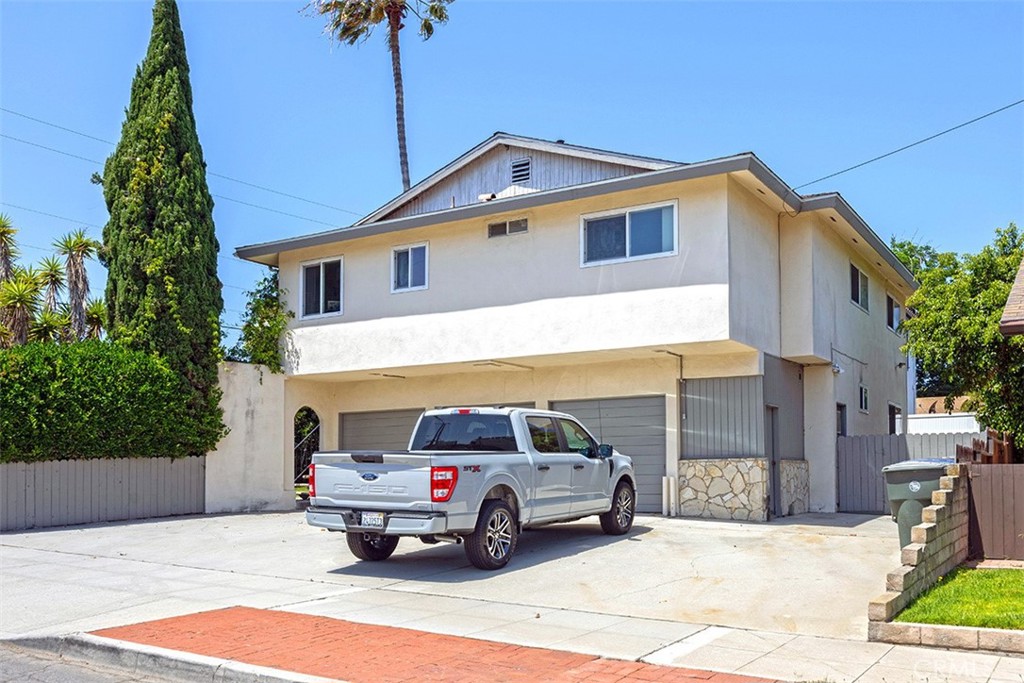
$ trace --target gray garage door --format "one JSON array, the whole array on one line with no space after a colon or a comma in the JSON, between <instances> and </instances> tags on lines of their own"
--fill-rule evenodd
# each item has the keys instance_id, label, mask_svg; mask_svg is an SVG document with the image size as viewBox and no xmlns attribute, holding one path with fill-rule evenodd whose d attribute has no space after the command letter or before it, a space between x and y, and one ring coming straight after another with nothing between
<instances>
[{"instance_id":1,"label":"gray garage door","mask_svg":"<svg viewBox=\"0 0 1024 683\"><path fill-rule=\"evenodd\" d=\"M403 450L407 448L413 428L422 411L421 409L350 413L339 413L339 447L343 450Z\"/></svg>"},{"instance_id":2,"label":"gray garage door","mask_svg":"<svg viewBox=\"0 0 1024 683\"><path fill-rule=\"evenodd\" d=\"M578 417L602 442L611 444L619 451L632 457L637 479L637 510L643 512L661 512L662 477L665 473L665 399L661 396L552 402L552 409L569 413Z\"/></svg>"}]
</instances>

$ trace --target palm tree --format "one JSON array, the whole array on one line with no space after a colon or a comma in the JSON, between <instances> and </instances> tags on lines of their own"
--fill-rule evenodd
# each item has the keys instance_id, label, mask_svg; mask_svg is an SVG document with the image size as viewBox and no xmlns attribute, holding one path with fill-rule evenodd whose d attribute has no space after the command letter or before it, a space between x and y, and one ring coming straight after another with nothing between
<instances>
[{"instance_id":1,"label":"palm tree","mask_svg":"<svg viewBox=\"0 0 1024 683\"><path fill-rule=\"evenodd\" d=\"M29 327L34 315L38 309L38 300L40 289L38 278L29 271L22 270L8 281L0 282L0 305L6 312L4 322L9 334L8 345L24 345L28 339Z\"/></svg>"},{"instance_id":2,"label":"palm tree","mask_svg":"<svg viewBox=\"0 0 1024 683\"><path fill-rule=\"evenodd\" d=\"M103 298L89 299L86 309L87 338L94 339L99 339L103 332L106 319L106 307Z\"/></svg>"},{"instance_id":3,"label":"palm tree","mask_svg":"<svg viewBox=\"0 0 1024 683\"><path fill-rule=\"evenodd\" d=\"M339 41L352 45L367 39L376 25L386 21L388 26L388 45L391 56L395 94L397 134L403 186L403 190L410 189L410 179L405 127L404 97L399 42L399 32L404 26L403 21L410 11L420 20L419 34L425 41L433 35L434 23L443 24L448 21L447 5L454 0L312 0L306 7L313 9L318 15L327 17L326 31Z\"/></svg>"},{"instance_id":4,"label":"palm tree","mask_svg":"<svg viewBox=\"0 0 1024 683\"><path fill-rule=\"evenodd\" d=\"M44 293L43 311L55 311L57 307L58 295L65 287L65 273L63 264L55 256L47 256L40 263L39 274Z\"/></svg>"},{"instance_id":5,"label":"palm tree","mask_svg":"<svg viewBox=\"0 0 1024 683\"><path fill-rule=\"evenodd\" d=\"M87 273L85 267L85 260L92 257L98 252L99 243L87 237L84 230L80 229L68 234L53 244L59 254L66 257L66 273L70 312L70 323L74 339L83 339L86 335L86 316L85 309L89 288Z\"/></svg>"},{"instance_id":6,"label":"palm tree","mask_svg":"<svg viewBox=\"0 0 1024 683\"><path fill-rule=\"evenodd\" d=\"M8 281L14 276L15 260L18 254L14 237L17 231L9 217L5 214L0 214L0 282Z\"/></svg>"}]
</instances>

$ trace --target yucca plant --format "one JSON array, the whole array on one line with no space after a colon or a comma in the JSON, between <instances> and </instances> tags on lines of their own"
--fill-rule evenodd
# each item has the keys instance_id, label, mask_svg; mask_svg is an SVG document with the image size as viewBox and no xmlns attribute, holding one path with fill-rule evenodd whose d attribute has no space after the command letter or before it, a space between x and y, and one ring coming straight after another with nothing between
<instances>
[{"instance_id":1,"label":"yucca plant","mask_svg":"<svg viewBox=\"0 0 1024 683\"><path fill-rule=\"evenodd\" d=\"M5 325L10 335L8 342L8 346L19 345L26 343L32 319L39 307L40 286L37 278L30 272L22 270L11 279L0 283L0 306L5 312Z\"/></svg>"},{"instance_id":2,"label":"yucca plant","mask_svg":"<svg viewBox=\"0 0 1024 683\"><path fill-rule=\"evenodd\" d=\"M69 320L66 314L53 310L44 308L36 314L34 319L30 324L28 337L30 341L45 342L57 342L66 341L70 333L69 326Z\"/></svg>"},{"instance_id":3,"label":"yucca plant","mask_svg":"<svg viewBox=\"0 0 1024 683\"><path fill-rule=\"evenodd\" d=\"M94 299L90 299L86 307L86 337L92 339L99 339L103 333L107 315L105 303L101 297Z\"/></svg>"},{"instance_id":4,"label":"yucca plant","mask_svg":"<svg viewBox=\"0 0 1024 683\"><path fill-rule=\"evenodd\" d=\"M87 237L83 228L66 235L53 244L58 253L66 258L66 279L70 310L70 326L75 339L83 339L86 335L86 302L89 290L88 277L85 267L85 261L96 255L100 243Z\"/></svg>"},{"instance_id":5,"label":"yucca plant","mask_svg":"<svg viewBox=\"0 0 1024 683\"><path fill-rule=\"evenodd\" d=\"M8 281L13 278L15 266L15 260L18 254L14 237L17 231L9 217L5 214L0 214L0 282Z\"/></svg>"},{"instance_id":6,"label":"yucca plant","mask_svg":"<svg viewBox=\"0 0 1024 683\"><path fill-rule=\"evenodd\" d=\"M42 306L44 311L57 311L58 295L65 287L65 273L64 266L59 259L53 256L47 256L40 262L38 271L44 293Z\"/></svg>"}]
</instances>

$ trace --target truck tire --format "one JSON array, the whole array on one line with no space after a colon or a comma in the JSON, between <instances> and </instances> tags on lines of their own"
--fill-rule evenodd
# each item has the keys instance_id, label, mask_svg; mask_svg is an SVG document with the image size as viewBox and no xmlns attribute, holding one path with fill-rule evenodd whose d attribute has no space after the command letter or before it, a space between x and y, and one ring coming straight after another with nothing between
<instances>
[{"instance_id":1,"label":"truck tire","mask_svg":"<svg viewBox=\"0 0 1024 683\"><path fill-rule=\"evenodd\" d=\"M516 548L518 537L518 527L515 515L511 507L502 500L493 499L484 501L474 532L465 538L465 551L468 559L477 569L494 570L504 567L510 560Z\"/></svg>"},{"instance_id":2,"label":"truck tire","mask_svg":"<svg viewBox=\"0 0 1024 683\"><path fill-rule=\"evenodd\" d=\"M627 479L621 479L617 484L613 495L611 510L599 516L603 532L610 535L624 535L631 529L635 513L635 492L633 487Z\"/></svg>"},{"instance_id":3,"label":"truck tire","mask_svg":"<svg viewBox=\"0 0 1024 683\"><path fill-rule=\"evenodd\" d=\"M393 536L376 535L369 538L363 532L346 532L346 539L350 550L358 559L366 561L381 561L390 557L398 545L399 537Z\"/></svg>"}]
</instances>

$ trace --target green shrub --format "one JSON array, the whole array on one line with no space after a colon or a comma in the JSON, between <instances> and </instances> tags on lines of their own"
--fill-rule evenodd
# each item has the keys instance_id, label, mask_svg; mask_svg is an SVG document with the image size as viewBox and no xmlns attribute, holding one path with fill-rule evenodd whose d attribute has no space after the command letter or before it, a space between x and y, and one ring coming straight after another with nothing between
<instances>
[{"instance_id":1,"label":"green shrub","mask_svg":"<svg viewBox=\"0 0 1024 683\"><path fill-rule=\"evenodd\" d=\"M176 457L201 454L210 449L210 444L201 443L189 414L188 401L192 393L184 380L159 358L106 341L86 341L68 344L35 343L0 351L0 462L25 462L60 459L124 457Z\"/></svg>"}]
</instances>

